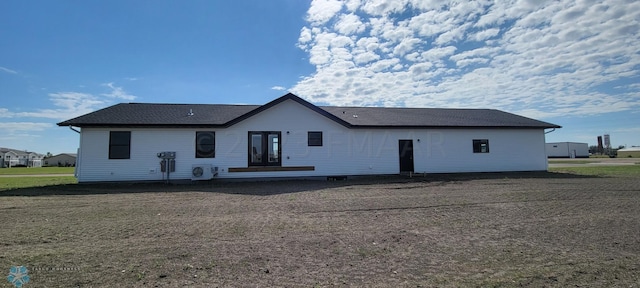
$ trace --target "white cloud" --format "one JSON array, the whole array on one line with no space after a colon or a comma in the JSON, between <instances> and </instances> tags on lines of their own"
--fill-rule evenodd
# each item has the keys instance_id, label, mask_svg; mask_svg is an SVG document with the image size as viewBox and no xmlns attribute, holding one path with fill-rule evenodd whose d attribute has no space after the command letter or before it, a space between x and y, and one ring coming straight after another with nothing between
<instances>
[{"instance_id":1,"label":"white cloud","mask_svg":"<svg viewBox=\"0 0 640 288\"><path fill-rule=\"evenodd\" d=\"M342 1L336 0L313 0L307 13L307 19L308 21L317 25L326 23L329 20L337 13L341 10L343 5Z\"/></svg>"},{"instance_id":2,"label":"white cloud","mask_svg":"<svg viewBox=\"0 0 640 288\"><path fill-rule=\"evenodd\" d=\"M0 108L0 118L10 118L14 117L15 113L11 112L11 111L5 108Z\"/></svg>"},{"instance_id":3,"label":"white cloud","mask_svg":"<svg viewBox=\"0 0 640 288\"><path fill-rule=\"evenodd\" d=\"M113 82L108 83L101 84L111 89L112 90L108 93L104 93L100 95L105 96L107 96L106 97L119 99L128 100L133 100L137 97L136 96L128 94L122 87L119 87L115 86Z\"/></svg>"},{"instance_id":4,"label":"white cloud","mask_svg":"<svg viewBox=\"0 0 640 288\"><path fill-rule=\"evenodd\" d=\"M378 54L368 51L367 52L361 53L354 56L354 60L356 64L363 64L371 62L379 59L380 57Z\"/></svg>"},{"instance_id":5,"label":"white cloud","mask_svg":"<svg viewBox=\"0 0 640 288\"><path fill-rule=\"evenodd\" d=\"M492 28L484 30L483 30L476 33L472 35L470 35L469 39L477 41L482 41L496 36L499 34L500 30L499 28Z\"/></svg>"},{"instance_id":6,"label":"white cloud","mask_svg":"<svg viewBox=\"0 0 640 288\"><path fill-rule=\"evenodd\" d=\"M469 25L468 24L464 24L464 25L456 27L439 35L434 42L435 44L439 45L443 45L448 44L452 42L457 41L463 38Z\"/></svg>"},{"instance_id":7,"label":"white cloud","mask_svg":"<svg viewBox=\"0 0 640 288\"><path fill-rule=\"evenodd\" d=\"M104 93L97 95L86 93L69 91L65 92L50 93L47 95L51 104L50 107L42 109L35 109L31 111L14 111L0 107L0 118L40 118L56 120L56 121L69 119L95 111L108 105L113 104L114 100L134 100L135 96L128 94L122 87L118 87L111 83L101 84L112 90L108 93Z\"/></svg>"},{"instance_id":8,"label":"white cloud","mask_svg":"<svg viewBox=\"0 0 640 288\"><path fill-rule=\"evenodd\" d=\"M368 0L359 8L371 15L376 15L378 16L387 15L391 13L397 13L403 11L408 2L409 1L403 0Z\"/></svg>"},{"instance_id":9,"label":"white cloud","mask_svg":"<svg viewBox=\"0 0 640 288\"><path fill-rule=\"evenodd\" d=\"M425 60L429 61L433 61L433 62L442 60L447 58L447 56L454 54L457 49L457 47L453 46L448 46L444 47L440 47L432 48L422 53L421 55Z\"/></svg>"},{"instance_id":10,"label":"white cloud","mask_svg":"<svg viewBox=\"0 0 640 288\"><path fill-rule=\"evenodd\" d=\"M361 4L361 0L347 0L345 4L346 7L349 12L354 12L359 8Z\"/></svg>"},{"instance_id":11,"label":"white cloud","mask_svg":"<svg viewBox=\"0 0 640 288\"><path fill-rule=\"evenodd\" d=\"M305 44L312 40L312 36L310 28L304 27L301 30L300 35L298 40L300 47L304 47L306 46Z\"/></svg>"},{"instance_id":12,"label":"white cloud","mask_svg":"<svg viewBox=\"0 0 640 288\"><path fill-rule=\"evenodd\" d=\"M8 68L4 67L1 67L0 65L0 71L2 71L6 73L13 74L17 74L18 72Z\"/></svg>"},{"instance_id":13,"label":"white cloud","mask_svg":"<svg viewBox=\"0 0 640 288\"><path fill-rule=\"evenodd\" d=\"M99 107L105 105L107 102L97 97L90 94L75 92L61 92L57 93L52 93L48 95L54 107L46 109L39 109L29 112L20 112L14 113L14 117L48 118L58 120L65 120L94 111Z\"/></svg>"},{"instance_id":14,"label":"white cloud","mask_svg":"<svg viewBox=\"0 0 640 288\"><path fill-rule=\"evenodd\" d=\"M623 133L623 132L630 133L640 133L640 127L628 127L626 128L618 128L613 130L614 132Z\"/></svg>"},{"instance_id":15,"label":"white cloud","mask_svg":"<svg viewBox=\"0 0 640 288\"><path fill-rule=\"evenodd\" d=\"M357 47L364 50L368 51L372 51L378 49L379 45L379 40L375 37L361 37L356 43Z\"/></svg>"},{"instance_id":16,"label":"white cloud","mask_svg":"<svg viewBox=\"0 0 640 288\"><path fill-rule=\"evenodd\" d=\"M637 52L640 42L640 2L606 0L595 3L588 1L491 1L364 0L350 1L343 6L332 1L314 1L310 9L309 26L301 30L299 46L309 53L311 64L316 66L315 73L304 78L291 88L292 92L313 101L334 105L404 105L426 107L485 107L523 113L528 116L589 115L620 111L640 110L640 86L632 83L640 83L640 56ZM317 11L321 6L332 8L322 12Z\"/></svg>"},{"instance_id":17,"label":"white cloud","mask_svg":"<svg viewBox=\"0 0 640 288\"><path fill-rule=\"evenodd\" d=\"M49 123L29 122L0 122L0 130L13 134L17 132L40 131L53 127L53 124Z\"/></svg>"},{"instance_id":18,"label":"white cloud","mask_svg":"<svg viewBox=\"0 0 640 288\"><path fill-rule=\"evenodd\" d=\"M401 61L397 58L391 58L389 59L384 59L376 62L372 64L370 68L374 72L379 72L387 69L399 63Z\"/></svg>"},{"instance_id":19,"label":"white cloud","mask_svg":"<svg viewBox=\"0 0 640 288\"><path fill-rule=\"evenodd\" d=\"M334 27L339 33L346 35L350 35L356 33L360 33L364 31L365 25L361 22L359 17L354 14L346 14L341 16L337 22Z\"/></svg>"},{"instance_id":20,"label":"white cloud","mask_svg":"<svg viewBox=\"0 0 640 288\"><path fill-rule=\"evenodd\" d=\"M286 90L286 88L281 86L274 86L269 89L280 91L282 91Z\"/></svg>"},{"instance_id":21,"label":"white cloud","mask_svg":"<svg viewBox=\"0 0 640 288\"><path fill-rule=\"evenodd\" d=\"M398 56L402 56L413 50L415 46L421 42L421 40L416 38L405 38L394 48L393 53Z\"/></svg>"}]
</instances>

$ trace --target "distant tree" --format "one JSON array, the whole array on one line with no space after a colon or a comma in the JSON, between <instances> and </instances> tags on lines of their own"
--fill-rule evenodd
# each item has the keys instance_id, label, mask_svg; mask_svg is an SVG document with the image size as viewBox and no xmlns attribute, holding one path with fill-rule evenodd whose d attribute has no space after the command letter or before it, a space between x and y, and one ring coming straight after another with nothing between
<instances>
[{"instance_id":1,"label":"distant tree","mask_svg":"<svg viewBox=\"0 0 640 288\"><path fill-rule=\"evenodd\" d=\"M596 145L591 145L593 146L589 146L589 153L594 154L598 153L599 152L598 150L598 146Z\"/></svg>"},{"instance_id":2,"label":"distant tree","mask_svg":"<svg viewBox=\"0 0 640 288\"><path fill-rule=\"evenodd\" d=\"M45 159L49 158L53 156L50 152L47 152L45 156L44 155L44 159Z\"/></svg>"},{"instance_id":3,"label":"distant tree","mask_svg":"<svg viewBox=\"0 0 640 288\"><path fill-rule=\"evenodd\" d=\"M623 149L626 147L624 145L620 145L619 144L618 149Z\"/></svg>"}]
</instances>

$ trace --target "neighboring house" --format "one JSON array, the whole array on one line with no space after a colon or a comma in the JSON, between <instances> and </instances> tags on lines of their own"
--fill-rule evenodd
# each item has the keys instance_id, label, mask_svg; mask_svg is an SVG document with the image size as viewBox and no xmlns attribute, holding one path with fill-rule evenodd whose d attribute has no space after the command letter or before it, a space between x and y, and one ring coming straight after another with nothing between
<instances>
[{"instance_id":1,"label":"neighboring house","mask_svg":"<svg viewBox=\"0 0 640 288\"><path fill-rule=\"evenodd\" d=\"M0 148L0 154L2 157L2 168L13 167L18 165L19 161L19 155L12 149L4 148Z\"/></svg>"},{"instance_id":2,"label":"neighboring house","mask_svg":"<svg viewBox=\"0 0 640 288\"><path fill-rule=\"evenodd\" d=\"M625 148L617 150L617 157L620 158L640 158L640 147L628 147L630 148Z\"/></svg>"},{"instance_id":3,"label":"neighboring house","mask_svg":"<svg viewBox=\"0 0 640 288\"><path fill-rule=\"evenodd\" d=\"M546 149L548 158L589 158L589 148L587 143L565 142L556 142L554 143L546 143Z\"/></svg>"},{"instance_id":4,"label":"neighboring house","mask_svg":"<svg viewBox=\"0 0 640 288\"><path fill-rule=\"evenodd\" d=\"M76 160L77 154L73 153L62 153L51 157L47 158L44 159L44 166L49 166L68 167L75 166L76 164Z\"/></svg>"},{"instance_id":5,"label":"neighboring house","mask_svg":"<svg viewBox=\"0 0 640 288\"><path fill-rule=\"evenodd\" d=\"M76 168L78 182L162 180L169 176L174 179L238 178L332 176L395 174L406 172L424 173L523 171L545 171L547 167L544 129L560 126L492 109L385 108L379 107L332 107L316 106L290 93L263 105L165 104L132 103L115 105L59 123L57 125L80 127L80 144Z\"/></svg>"},{"instance_id":6,"label":"neighboring house","mask_svg":"<svg viewBox=\"0 0 640 288\"><path fill-rule=\"evenodd\" d=\"M25 167L41 167L44 155L33 152L26 151L8 148L0 148L0 156L2 160L0 164L0 167L5 168L18 166Z\"/></svg>"},{"instance_id":7,"label":"neighboring house","mask_svg":"<svg viewBox=\"0 0 640 288\"><path fill-rule=\"evenodd\" d=\"M24 165L28 167L42 167L42 161L45 155L33 152L27 152L27 160L23 162Z\"/></svg>"}]
</instances>

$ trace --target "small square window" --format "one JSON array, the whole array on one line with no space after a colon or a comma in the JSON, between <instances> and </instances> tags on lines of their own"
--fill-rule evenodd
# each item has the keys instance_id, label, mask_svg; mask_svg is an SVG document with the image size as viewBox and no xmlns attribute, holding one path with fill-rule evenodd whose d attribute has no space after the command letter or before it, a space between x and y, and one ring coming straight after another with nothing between
<instances>
[{"instance_id":1,"label":"small square window","mask_svg":"<svg viewBox=\"0 0 640 288\"><path fill-rule=\"evenodd\" d=\"M488 139L475 139L477 140L473 140L473 152L476 153L489 153L489 143Z\"/></svg>"},{"instance_id":2,"label":"small square window","mask_svg":"<svg viewBox=\"0 0 640 288\"><path fill-rule=\"evenodd\" d=\"M308 146L323 146L323 139L322 132L320 131L311 131L309 132L308 133Z\"/></svg>"}]
</instances>

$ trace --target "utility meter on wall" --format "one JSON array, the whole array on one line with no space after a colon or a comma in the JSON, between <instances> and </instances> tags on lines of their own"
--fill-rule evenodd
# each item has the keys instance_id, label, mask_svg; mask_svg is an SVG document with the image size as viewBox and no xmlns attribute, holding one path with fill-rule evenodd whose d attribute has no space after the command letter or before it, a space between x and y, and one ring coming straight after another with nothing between
<instances>
[{"instance_id":1,"label":"utility meter on wall","mask_svg":"<svg viewBox=\"0 0 640 288\"><path fill-rule=\"evenodd\" d=\"M175 159L176 157L176 152L159 152L158 154L157 152L157 157L163 159Z\"/></svg>"}]
</instances>

